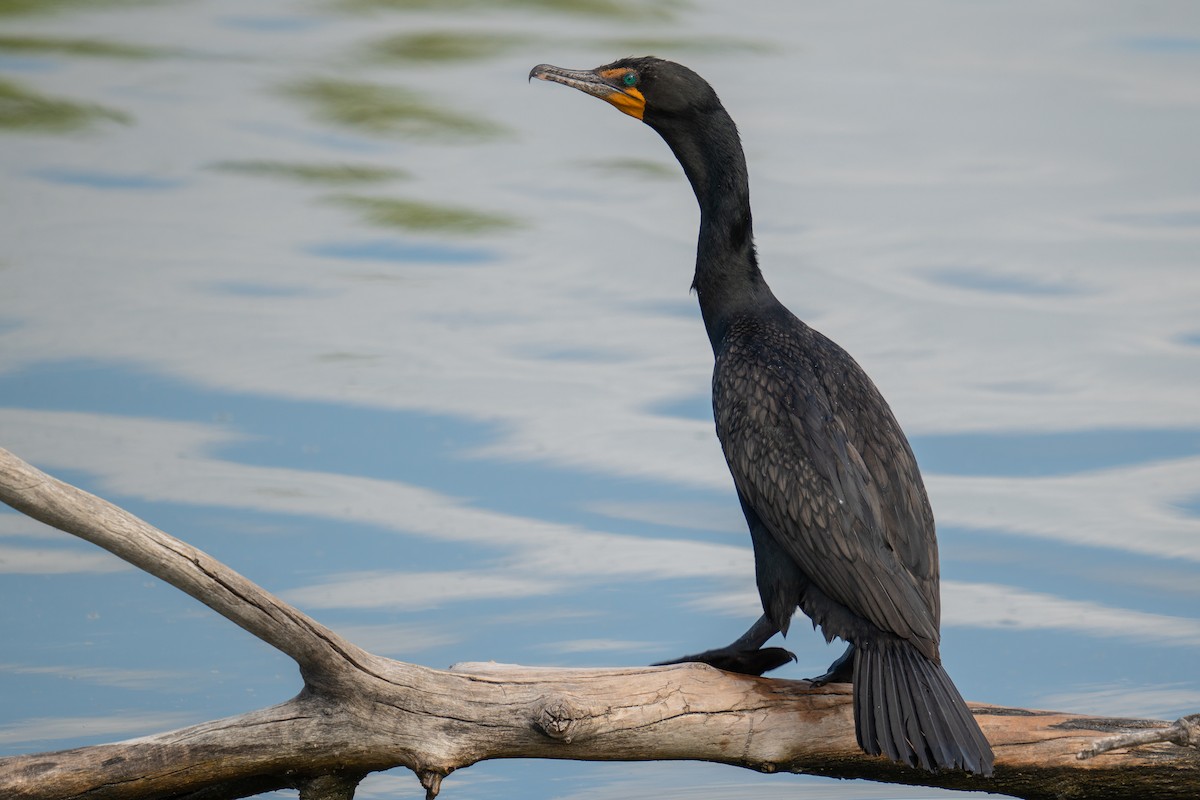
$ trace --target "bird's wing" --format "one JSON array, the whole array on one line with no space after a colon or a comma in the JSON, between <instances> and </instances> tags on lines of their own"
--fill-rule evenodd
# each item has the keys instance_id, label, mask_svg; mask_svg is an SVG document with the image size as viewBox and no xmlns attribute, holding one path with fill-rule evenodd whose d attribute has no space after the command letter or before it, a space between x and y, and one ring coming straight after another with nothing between
<instances>
[{"instance_id":1,"label":"bird's wing","mask_svg":"<svg viewBox=\"0 0 1200 800\"><path fill-rule=\"evenodd\" d=\"M905 442L898 453L888 451L889 441L852 436L850 426L891 424L898 433L888 407L860 368L840 348L807 328L804 334L818 337L817 346L833 348L815 360L802 344L790 340L764 348L757 342L731 342L719 356L714 379L714 403L718 433L738 491L801 570L827 596L878 627L936 651L938 638L937 563L932 519L895 495L911 490L904 480L912 477L885 465L913 458ZM914 461L911 468L918 485L918 506L928 509ZM826 387L830 381L842 394L841 398ZM859 403L857 408L845 407L840 400Z\"/></svg>"}]
</instances>

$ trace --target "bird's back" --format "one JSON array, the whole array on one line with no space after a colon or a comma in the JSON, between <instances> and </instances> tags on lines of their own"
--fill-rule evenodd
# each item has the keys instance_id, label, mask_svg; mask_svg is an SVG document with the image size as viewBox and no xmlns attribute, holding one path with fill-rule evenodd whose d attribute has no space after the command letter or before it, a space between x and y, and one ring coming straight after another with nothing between
<instances>
[{"instance_id":1,"label":"bird's back","mask_svg":"<svg viewBox=\"0 0 1200 800\"><path fill-rule=\"evenodd\" d=\"M807 580L817 588L808 604L837 604L874 627L912 642L928 657L937 661L939 613L937 551L932 514L914 456L888 405L864 371L841 347L800 321L773 298L731 318L717 347L713 383L713 400L717 431L739 493ZM854 639L855 631L827 629L825 634ZM814 608L799 605L815 619Z\"/></svg>"}]
</instances>

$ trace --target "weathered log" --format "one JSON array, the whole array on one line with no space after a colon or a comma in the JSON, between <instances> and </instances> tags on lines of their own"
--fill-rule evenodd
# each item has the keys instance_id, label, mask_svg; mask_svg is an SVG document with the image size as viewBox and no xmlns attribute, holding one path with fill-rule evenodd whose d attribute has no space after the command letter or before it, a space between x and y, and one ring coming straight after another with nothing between
<instances>
[{"instance_id":1,"label":"weathered log","mask_svg":"<svg viewBox=\"0 0 1200 800\"><path fill-rule=\"evenodd\" d=\"M35 518L93 542L178 587L298 661L304 684L301 694L286 703L234 717L120 743L0 759L0 797L26 800L242 797L276 788L297 787L306 800L350 798L358 781L369 772L405 765L414 771L432 798L447 774L484 759L517 757L592 760L709 760L767 772L785 771L1003 793L1026 798L1194 798L1200 794L1200 752L1169 742L1122 747L1085 760L1077 756L1105 736L1157 729L1180 740L1170 722L1151 720L1122 720L971 704L997 756L992 780L955 772L932 774L862 754L854 739L850 687L738 676L700 665L614 669L552 669L473 663L441 671L375 656L356 647L220 563L107 502L54 479L0 449L0 500Z\"/></svg>"}]
</instances>

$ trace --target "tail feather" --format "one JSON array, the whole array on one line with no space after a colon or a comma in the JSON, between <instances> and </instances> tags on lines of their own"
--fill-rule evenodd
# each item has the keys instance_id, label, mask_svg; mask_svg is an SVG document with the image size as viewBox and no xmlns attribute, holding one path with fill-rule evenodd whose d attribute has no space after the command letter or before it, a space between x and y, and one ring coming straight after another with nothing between
<instances>
[{"instance_id":1,"label":"tail feather","mask_svg":"<svg viewBox=\"0 0 1200 800\"><path fill-rule=\"evenodd\" d=\"M881 706L872 710L876 718L875 729L885 736L888 740L883 751L893 760L902 760L904 757L901 745L909 739L904 725L909 718L904 714L884 714L885 706ZM876 675L872 675L872 687L879 689L873 695L897 699L902 702L907 693L902 685L898 685L903 676L894 671L884 670L876 670Z\"/></svg>"},{"instance_id":2,"label":"tail feather","mask_svg":"<svg viewBox=\"0 0 1200 800\"><path fill-rule=\"evenodd\" d=\"M935 690L925 676L922 663L930 663L912 648L900 647L895 654L901 673L901 679L908 694L908 698L915 708L918 719L916 735L911 739L914 743L924 741L932 753L935 766L956 765L957 761L969 757L957 743L959 736L948 719L950 709L942 710L942 697L935 697ZM961 699L950 703L962 703Z\"/></svg>"},{"instance_id":3,"label":"tail feather","mask_svg":"<svg viewBox=\"0 0 1200 800\"><path fill-rule=\"evenodd\" d=\"M854 702L855 730L859 745L867 752L872 755L877 755L883 752L883 744L890 741L889 737L880 735L876 728L877 715L873 711L872 704L858 701L859 693L870 693L873 698L876 693L875 687L868 687L866 683L867 676L859 671L858 664L861 657L856 650L855 658L854 681ZM868 748L863 742L871 742L875 745L873 750ZM887 752L889 758L898 759L900 756ZM874 678L882 671L877 671L869 677Z\"/></svg>"},{"instance_id":4,"label":"tail feather","mask_svg":"<svg viewBox=\"0 0 1200 800\"><path fill-rule=\"evenodd\" d=\"M927 708L920 698L920 694L912 691L904 673L896 670L887 670L891 675L895 688L894 694L901 713L889 715L898 722L893 725L893 730L899 729L903 732L897 736L897 740L909 743L922 741L921 729L928 729L933 724ZM932 762L926 758L923 749L917 753L919 766L930 771L937 759ZM896 704L882 704L880 714L889 705L894 708Z\"/></svg>"},{"instance_id":5,"label":"tail feather","mask_svg":"<svg viewBox=\"0 0 1200 800\"><path fill-rule=\"evenodd\" d=\"M985 776L992 775L994 758L991 748L963 699L942 667L926 658L909 643L901 640L888 640L883 642L857 643L854 667L854 706L856 733L860 747L871 755L883 754L894 760L933 771L941 769L962 769Z\"/></svg>"}]
</instances>

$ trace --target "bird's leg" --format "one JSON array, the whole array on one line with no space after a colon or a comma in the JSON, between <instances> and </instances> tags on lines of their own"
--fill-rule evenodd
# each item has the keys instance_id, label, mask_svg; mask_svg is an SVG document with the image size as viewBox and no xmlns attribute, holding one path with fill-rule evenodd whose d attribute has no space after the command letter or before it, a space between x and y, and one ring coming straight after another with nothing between
<instances>
[{"instance_id":1,"label":"bird's leg","mask_svg":"<svg viewBox=\"0 0 1200 800\"><path fill-rule=\"evenodd\" d=\"M728 646L728 649L758 649L779 631L779 627L768 619L766 615L761 615L744 634Z\"/></svg>"},{"instance_id":2,"label":"bird's leg","mask_svg":"<svg viewBox=\"0 0 1200 800\"><path fill-rule=\"evenodd\" d=\"M780 628L763 615L745 633L732 643L726 646L654 664L654 666L699 662L727 671L757 676L795 660L795 655L783 648L763 648L762 645L778 632Z\"/></svg>"},{"instance_id":3,"label":"bird's leg","mask_svg":"<svg viewBox=\"0 0 1200 800\"><path fill-rule=\"evenodd\" d=\"M822 686L829 683L852 683L855 647L852 642L842 655L837 658L830 666L825 674L809 679L812 686Z\"/></svg>"}]
</instances>

